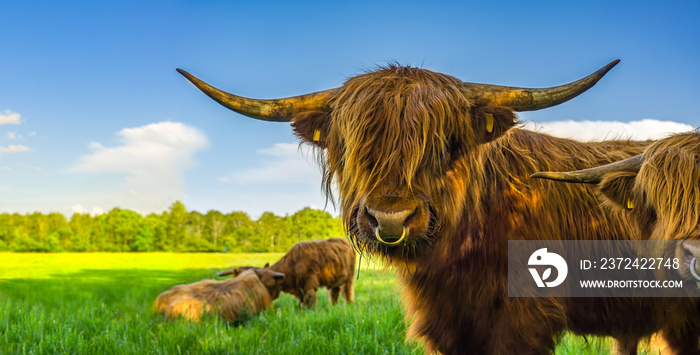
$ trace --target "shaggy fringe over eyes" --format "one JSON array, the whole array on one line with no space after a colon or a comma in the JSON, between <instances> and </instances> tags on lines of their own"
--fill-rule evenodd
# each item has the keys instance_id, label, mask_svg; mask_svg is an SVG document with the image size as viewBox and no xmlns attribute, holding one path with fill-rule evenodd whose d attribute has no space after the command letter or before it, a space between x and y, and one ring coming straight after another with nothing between
<instances>
[{"instance_id":1,"label":"shaggy fringe over eyes","mask_svg":"<svg viewBox=\"0 0 700 355\"><path fill-rule=\"evenodd\" d=\"M644 152L644 162L636 179L635 194L640 195L644 194L649 207L657 212L659 225L663 226L663 239L676 239L680 237L697 236L700 230L700 131L678 134L654 143Z\"/></svg>"},{"instance_id":2,"label":"shaggy fringe over eyes","mask_svg":"<svg viewBox=\"0 0 700 355\"><path fill-rule=\"evenodd\" d=\"M443 171L451 155L450 147L453 142L475 142L475 137L469 117L470 104L462 90L462 82L449 76L416 68L392 65L349 79L338 94L331 101L332 110L328 141L328 155L322 166L324 173L324 184L328 196L332 180L336 178L343 198L353 196L355 200L342 202L347 205L355 205L362 196L356 192L371 192L381 185L413 191L416 174L423 169L435 172Z\"/></svg>"}]
</instances>

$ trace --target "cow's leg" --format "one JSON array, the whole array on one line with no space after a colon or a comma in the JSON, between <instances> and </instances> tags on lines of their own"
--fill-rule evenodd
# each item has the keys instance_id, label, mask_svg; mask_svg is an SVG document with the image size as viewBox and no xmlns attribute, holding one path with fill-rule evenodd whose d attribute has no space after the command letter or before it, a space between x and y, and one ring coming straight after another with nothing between
<instances>
[{"instance_id":1,"label":"cow's leg","mask_svg":"<svg viewBox=\"0 0 700 355\"><path fill-rule=\"evenodd\" d=\"M302 289L303 291L303 298L302 302L304 306L311 309L315 308L316 303L317 299L316 294L317 289L319 286L319 280L315 277L310 277L306 279Z\"/></svg>"},{"instance_id":2,"label":"cow's leg","mask_svg":"<svg viewBox=\"0 0 700 355\"><path fill-rule=\"evenodd\" d=\"M556 339L564 331L565 318L560 305L556 300L543 298L515 298L504 300L504 304L497 316L493 318L491 328L483 334L486 338L486 353L501 354L553 354L556 346Z\"/></svg>"},{"instance_id":3,"label":"cow's leg","mask_svg":"<svg viewBox=\"0 0 700 355\"><path fill-rule=\"evenodd\" d=\"M337 304L340 293L341 286L336 286L338 287L333 287L329 289L328 296L329 300L333 305Z\"/></svg>"},{"instance_id":4,"label":"cow's leg","mask_svg":"<svg viewBox=\"0 0 700 355\"><path fill-rule=\"evenodd\" d=\"M284 291L288 293L289 293L299 300L300 304L303 300L303 290L300 288L294 288L296 289L286 290Z\"/></svg>"},{"instance_id":5,"label":"cow's leg","mask_svg":"<svg viewBox=\"0 0 700 355\"><path fill-rule=\"evenodd\" d=\"M352 276L348 278L343 286L343 293L346 300L351 304L354 300L354 295L353 284L354 280L353 276Z\"/></svg>"}]
</instances>

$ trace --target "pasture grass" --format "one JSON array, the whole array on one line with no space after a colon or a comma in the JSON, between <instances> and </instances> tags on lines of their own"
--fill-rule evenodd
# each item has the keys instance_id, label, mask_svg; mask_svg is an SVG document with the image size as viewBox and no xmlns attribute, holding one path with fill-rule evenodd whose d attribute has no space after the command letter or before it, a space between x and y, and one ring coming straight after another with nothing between
<instances>
[{"instance_id":1,"label":"pasture grass","mask_svg":"<svg viewBox=\"0 0 700 355\"><path fill-rule=\"evenodd\" d=\"M267 310L258 315L230 325L212 316L205 316L199 324L181 320L169 321L154 310L153 303L157 295L176 284L193 282L206 278L216 278L216 271L239 265L260 265L278 260L282 253L251 254L101 253L22 254L0 253L0 353L157 354L205 353L278 354L423 354L420 345L405 341L406 327L395 274L373 263L364 262L355 286L355 304L347 304L343 298L335 307L329 303L325 289L319 292L317 308L313 310L300 309L294 297L284 294ZM557 350L557 354L590 354L609 353L610 340L565 336Z\"/></svg>"}]
</instances>

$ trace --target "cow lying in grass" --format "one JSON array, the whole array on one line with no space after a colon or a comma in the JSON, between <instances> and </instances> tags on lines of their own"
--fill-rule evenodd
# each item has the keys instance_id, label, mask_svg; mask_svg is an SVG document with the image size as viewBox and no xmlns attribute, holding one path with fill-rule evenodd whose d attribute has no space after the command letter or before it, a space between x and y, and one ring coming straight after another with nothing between
<instances>
[{"instance_id":1,"label":"cow lying in grass","mask_svg":"<svg viewBox=\"0 0 700 355\"><path fill-rule=\"evenodd\" d=\"M205 280L189 284L175 286L171 289L159 295L155 302L156 309L170 318L184 317L190 320L198 321L204 312L216 312L226 321L231 322L246 314L255 315L270 306L274 298L278 297L279 291L275 291L284 278L284 274L268 270L247 270L236 277L225 281Z\"/></svg>"},{"instance_id":2,"label":"cow lying in grass","mask_svg":"<svg viewBox=\"0 0 700 355\"><path fill-rule=\"evenodd\" d=\"M291 294L298 298L301 304L314 309L316 302L316 292L318 288L324 286L329 289L329 299L332 304L336 304L341 290L347 302L353 302L354 293L353 288L353 282L355 262L355 252L352 246L347 240L340 238L330 238L321 240L305 241L297 243L277 262L271 266L267 264L262 268L250 266L244 266L220 272L218 276L231 275L236 276L247 270L266 271L268 270L285 274L284 280L277 287L273 299L277 298L280 290Z\"/></svg>"}]
</instances>

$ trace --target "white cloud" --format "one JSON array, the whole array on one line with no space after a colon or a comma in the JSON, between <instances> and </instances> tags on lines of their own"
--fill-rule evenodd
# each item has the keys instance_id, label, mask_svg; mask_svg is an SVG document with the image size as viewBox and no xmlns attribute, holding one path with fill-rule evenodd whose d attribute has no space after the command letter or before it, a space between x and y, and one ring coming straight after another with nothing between
<instances>
[{"instance_id":1,"label":"white cloud","mask_svg":"<svg viewBox=\"0 0 700 355\"><path fill-rule=\"evenodd\" d=\"M8 132L7 135L8 138L14 140L18 139L17 138L17 136L16 132Z\"/></svg>"},{"instance_id":2,"label":"white cloud","mask_svg":"<svg viewBox=\"0 0 700 355\"><path fill-rule=\"evenodd\" d=\"M4 168L3 166L4 170L10 171L14 170L12 168L8 166L4 166Z\"/></svg>"},{"instance_id":3,"label":"white cloud","mask_svg":"<svg viewBox=\"0 0 700 355\"><path fill-rule=\"evenodd\" d=\"M239 183L273 183L296 184L316 184L320 186L319 178L320 176L318 169L313 161L313 153L309 147L305 145L300 149L298 143L276 143L272 147L259 150L257 152L262 158L260 167L250 169L234 173L230 180Z\"/></svg>"},{"instance_id":4,"label":"white cloud","mask_svg":"<svg viewBox=\"0 0 700 355\"><path fill-rule=\"evenodd\" d=\"M17 113L13 112L7 109L4 113L0 113L0 125L8 124L12 124L19 125L21 122L21 115Z\"/></svg>"},{"instance_id":5,"label":"white cloud","mask_svg":"<svg viewBox=\"0 0 700 355\"><path fill-rule=\"evenodd\" d=\"M27 147L23 145L10 145L8 146L0 146L0 154L8 154L22 152L30 151L31 150Z\"/></svg>"},{"instance_id":6,"label":"white cloud","mask_svg":"<svg viewBox=\"0 0 700 355\"><path fill-rule=\"evenodd\" d=\"M72 213L67 217L75 213L82 214L83 214L87 212L85 208L82 205L78 204L77 205L73 205L70 209ZM99 215L104 213L104 210L101 208L96 206L91 209L90 214L90 215L94 216Z\"/></svg>"},{"instance_id":7,"label":"white cloud","mask_svg":"<svg viewBox=\"0 0 700 355\"><path fill-rule=\"evenodd\" d=\"M36 132L34 131L31 132L27 135L31 137L36 135Z\"/></svg>"},{"instance_id":8,"label":"white cloud","mask_svg":"<svg viewBox=\"0 0 700 355\"><path fill-rule=\"evenodd\" d=\"M208 146L208 138L197 129L177 122L161 122L134 128L126 128L117 133L122 144L115 147L106 147L96 141L87 145L93 152L80 158L78 164L70 168L69 172L92 173L114 173L127 175L123 185L109 190L112 195L118 190L119 196L110 198L111 205L104 208L111 208L114 204L124 208L130 208L144 212L162 211L174 201L183 198L184 172L195 167L197 163L194 157L196 152Z\"/></svg>"},{"instance_id":9,"label":"white cloud","mask_svg":"<svg viewBox=\"0 0 700 355\"><path fill-rule=\"evenodd\" d=\"M686 124L670 121L663 121L652 119L642 119L644 120L626 122L614 121L575 121L571 120L565 121L556 121L540 123L528 122L524 125L525 129L546 133L554 136L579 140L584 141L597 141L607 139L629 139L638 140L657 139L662 138L672 133L683 132L691 130L695 128Z\"/></svg>"},{"instance_id":10,"label":"white cloud","mask_svg":"<svg viewBox=\"0 0 700 355\"><path fill-rule=\"evenodd\" d=\"M268 211L281 215L293 213L305 207L312 206L323 208L326 204L326 199L323 193L321 184L322 176L320 170L315 162L315 154L309 146L304 146L300 149L297 141L292 143L277 143L255 152L253 164L241 165L228 175L216 178L219 183L217 188L193 197L192 206L201 210L216 209L223 211L245 211L255 218L259 217L263 212ZM328 213L337 214L330 203L327 207ZM190 202L186 200L186 205L190 206Z\"/></svg>"},{"instance_id":11,"label":"white cloud","mask_svg":"<svg viewBox=\"0 0 700 355\"><path fill-rule=\"evenodd\" d=\"M91 142L87 144L88 148L95 150L102 149L104 148L104 146L98 142Z\"/></svg>"}]
</instances>

